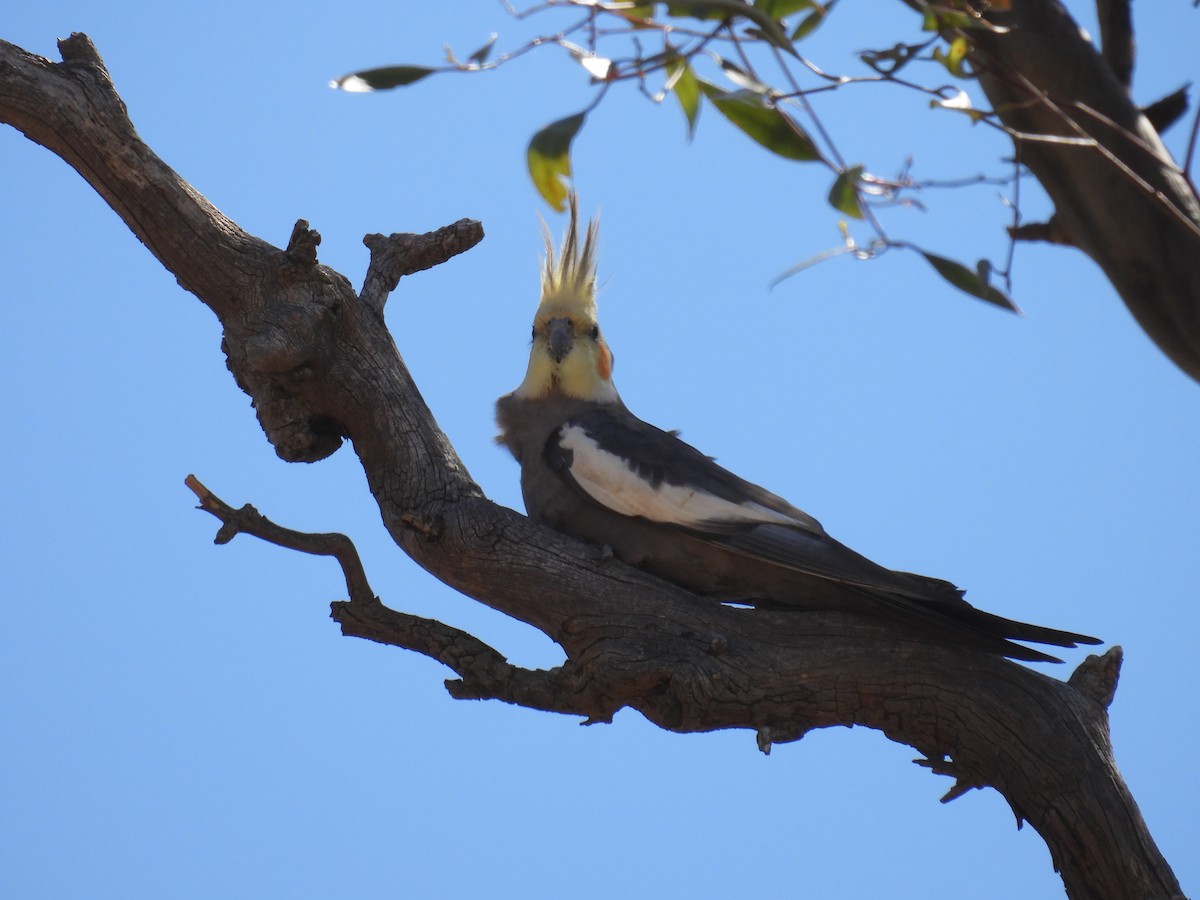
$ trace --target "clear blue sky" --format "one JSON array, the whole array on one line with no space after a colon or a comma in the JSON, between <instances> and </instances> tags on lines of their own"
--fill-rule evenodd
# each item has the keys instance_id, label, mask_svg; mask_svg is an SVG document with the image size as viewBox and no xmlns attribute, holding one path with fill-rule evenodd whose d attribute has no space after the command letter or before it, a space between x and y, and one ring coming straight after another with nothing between
<instances>
[{"instance_id":1,"label":"clear blue sky","mask_svg":"<svg viewBox=\"0 0 1200 900\"><path fill-rule=\"evenodd\" d=\"M5 627L0 632L0 894L7 897L731 897L735 896L1053 898L1062 893L1043 844L991 790L939 805L951 783L911 764L914 752L865 729L821 731L763 757L749 732L672 736L627 711L606 727L502 705L451 701L442 666L415 655L340 636L326 609L345 592L337 567L244 538L214 547L215 520L196 510L182 478L192 471L230 503L252 502L283 525L351 534L385 603L472 630L521 665L553 666L561 657L548 639L441 586L389 543L350 448L313 467L278 462L224 366L215 317L176 284L87 185L60 160L8 129L0 131L1 372L7 386L2 488ZM1128 656L1111 717L1117 762L1186 891L1200 890L1197 686L1200 392L1149 343L1088 259L1070 250L1023 245L1016 256L1017 318L954 292L911 252L864 264L839 258L768 291L775 274L838 240L823 171L770 158L707 109L691 146L679 110L621 91L592 116L576 147L577 183L585 210L602 210L601 311L627 404L817 516L835 536L884 564L955 580L979 607L1121 643ZM495 30L512 43L523 32L492 3L214 3L16 3L0 20L0 37L57 59L54 39L84 30L100 49L143 137L166 161L248 231L281 245L300 216L322 232L321 260L360 283L367 259L362 233L428 230L467 216L484 222L487 240L449 265L405 280L389 305L389 325L427 400L476 479L496 501L521 509L516 466L493 442L492 401L520 381L536 294L539 202L524 173L524 142L543 123L581 109L590 97L585 76L554 48L486 77L433 79L399 93L361 97L328 90L329 79L366 65L438 61L445 40L466 55ZM955 177L993 170L1005 143L953 113L926 114L921 97L865 89L821 108L844 156L890 174L913 152L919 176ZM958 259L1003 258L1006 214L995 187L924 195L929 212L893 211L891 231ZM1186 0L1141 4L1136 98L1148 102L1195 78L1200 16ZM902 4L846 4L808 52L829 69L849 67L847 51L916 37ZM1027 217L1046 212L1035 188L1027 189ZM1168 135L1178 157L1187 127Z\"/></svg>"}]
</instances>

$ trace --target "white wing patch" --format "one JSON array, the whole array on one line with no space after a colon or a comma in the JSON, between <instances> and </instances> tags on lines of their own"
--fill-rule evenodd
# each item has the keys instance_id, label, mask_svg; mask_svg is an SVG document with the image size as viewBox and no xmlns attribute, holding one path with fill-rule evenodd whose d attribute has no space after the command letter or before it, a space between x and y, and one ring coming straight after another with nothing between
<instances>
[{"instance_id":1,"label":"white wing patch","mask_svg":"<svg viewBox=\"0 0 1200 900\"><path fill-rule=\"evenodd\" d=\"M624 459L603 449L580 426L568 425L559 430L560 445L572 452L571 475L589 496L610 509L627 516L639 516L653 521L697 528L718 523L733 524L774 524L812 529L808 523L753 502L735 503L699 489L665 483L655 487L638 475Z\"/></svg>"}]
</instances>

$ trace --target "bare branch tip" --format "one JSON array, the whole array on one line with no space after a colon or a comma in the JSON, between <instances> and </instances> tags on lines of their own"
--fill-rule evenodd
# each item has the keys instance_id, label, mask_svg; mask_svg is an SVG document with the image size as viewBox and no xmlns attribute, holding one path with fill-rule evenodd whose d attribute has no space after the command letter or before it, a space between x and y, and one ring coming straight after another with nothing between
<instances>
[{"instance_id":1,"label":"bare branch tip","mask_svg":"<svg viewBox=\"0 0 1200 900\"><path fill-rule=\"evenodd\" d=\"M190 474L185 477L184 483L197 497L202 503L206 497L212 494L199 480L194 474Z\"/></svg>"},{"instance_id":2,"label":"bare branch tip","mask_svg":"<svg viewBox=\"0 0 1200 900\"><path fill-rule=\"evenodd\" d=\"M758 749L765 755L769 756L772 748L772 734L769 726L761 726L756 733L756 741Z\"/></svg>"},{"instance_id":3,"label":"bare branch tip","mask_svg":"<svg viewBox=\"0 0 1200 900\"><path fill-rule=\"evenodd\" d=\"M1117 644L1101 655L1092 654L1087 657L1070 676L1068 683L1083 695L1104 708L1110 707L1117 688L1123 659L1123 649Z\"/></svg>"},{"instance_id":4,"label":"bare branch tip","mask_svg":"<svg viewBox=\"0 0 1200 900\"><path fill-rule=\"evenodd\" d=\"M193 474L189 474L185 479L185 484L196 496L200 504L197 508L208 512L225 521L233 510L214 494Z\"/></svg>"},{"instance_id":5,"label":"bare branch tip","mask_svg":"<svg viewBox=\"0 0 1200 900\"><path fill-rule=\"evenodd\" d=\"M229 520L222 524L214 538L214 544L219 545L223 545L228 543L241 532L236 520Z\"/></svg>"},{"instance_id":6,"label":"bare branch tip","mask_svg":"<svg viewBox=\"0 0 1200 900\"><path fill-rule=\"evenodd\" d=\"M461 219L456 222L431 232L421 234L409 233L396 233L389 235L374 233L364 235L362 243L370 249L371 257L360 298L370 307L381 313L388 297L396 288L402 277L433 268L470 249L480 242L484 235L481 223L475 220Z\"/></svg>"},{"instance_id":7,"label":"bare branch tip","mask_svg":"<svg viewBox=\"0 0 1200 900\"><path fill-rule=\"evenodd\" d=\"M1015 241L1042 242L1073 247L1077 245L1066 232L1057 216L1053 215L1047 222L1027 223L1007 228L1009 236Z\"/></svg>"},{"instance_id":8,"label":"bare branch tip","mask_svg":"<svg viewBox=\"0 0 1200 900\"><path fill-rule=\"evenodd\" d=\"M976 789L978 785L965 781L959 780L940 799L939 803L946 804L952 802L972 790Z\"/></svg>"},{"instance_id":9,"label":"bare branch tip","mask_svg":"<svg viewBox=\"0 0 1200 900\"><path fill-rule=\"evenodd\" d=\"M304 219L298 219L293 227L285 253L289 260L300 265L309 266L315 265L317 260L317 248L320 244L322 239L320 233L310 227L309 222Z\"/></svg>"},{"instance_id":10,"label":"bare branch tip","mask_svg":"<svg viewBox=\"0 0 1200 900\"><path fill-rule=\"evenodd\" d=\"M946 804L957 799L972 790L987 786L976 779L968 778L956 761L944 755L933 754L925 758L912 760L914 763L928 769L935 774L955 778L955 783L940 799L939 803Z\"/></svg>"},{"instance_id":11,"label":"bare branch tip","mask_svg":"<svg viewBox=\"0 0 1200 900\"><path fill-rule=\"evenodd\" d=\"M486 698L479 691L478 686L474 686L468 683L466 678L453 678L451 679L445 679L443 683L446 690L452 699L461 700L481 700Z\"/></svg>"},{"instance_id":12,"label":"bare branch tip","mask_svg":"<svg viewBox=\"0 0 1200 900\"><path fill-rule=\"evenodd\" d=\"M94 44L84 32L74 32L68 37L57 42L61 57L65 63L84 64L95 67L107 73L106 68L100 55Z\"/></svg>"}]
</instances>

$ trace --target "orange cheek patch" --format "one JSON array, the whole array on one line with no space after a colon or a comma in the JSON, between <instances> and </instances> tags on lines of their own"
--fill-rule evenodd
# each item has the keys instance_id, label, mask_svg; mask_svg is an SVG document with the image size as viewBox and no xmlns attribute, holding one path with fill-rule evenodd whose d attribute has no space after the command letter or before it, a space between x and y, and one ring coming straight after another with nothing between
<instances>
[{"instance_id":1,"label":"orange cheek patch","mask_svg":"<svg viewBox=\"0 0 1200 900\"><path fill-rule=\"evenodd\" d=\"M601 379L606 381L611 378L613 361L613 357L611 352L605 343L601 341L598 348L597 371Z\"/></svg>"}]
</instances>

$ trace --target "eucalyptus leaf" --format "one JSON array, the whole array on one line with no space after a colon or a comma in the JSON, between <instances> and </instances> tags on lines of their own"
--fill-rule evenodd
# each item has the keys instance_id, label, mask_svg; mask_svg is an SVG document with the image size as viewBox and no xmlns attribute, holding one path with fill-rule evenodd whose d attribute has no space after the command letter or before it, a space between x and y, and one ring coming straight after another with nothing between
<instances>
[{"instance_id":1,"label":"eucalyptus leaf","mask_svg":"<svg viewBox=\"0 0 1200 900\"><path fill-rule=\"evenodd\" d=\"M468 62L478 65L484 64L489 56L498 38L498 33L492 33L487 42L468 57Z\"/></svg>"},{"instance_id":2,"label":"eucalyptus leaf","mask_svg":"<svg viewBox=\"0 0 1200 900\"><path fill-rule=\"evenodd\" d=\"M532 137L527 150L527 162L530 175L537 190L550 206L559 212L563 211L568 192L564 179L571 176L570 148L572 142L584 123L586 116L584 111L551 123L540 130Z\"/></svg>"},{"instance_id":3,"label":"eucalyptus leaf","mask_svg":"<svg viewBox=\"0 0 1200 900\"><path fill-rule=\"evenodd\" d=\"M860 60L877 72L886 75L895 75L910 62L918 58L923 51L931 45L932 41L917 44L898 43L886 50L866 50L859 53Z\"/></svg>"},{"instance_id":4,"label":"eucalyptus leaf","mask_svg":"<svg viewBox=\"0 0 1200 900\"><path fill-rule=\"evenodd\" d=\"M700 107L700 88L694 72L686 58L680 57L668 64L668 87L676 96L688 122L688 135L689 141L694 138Z\"/></svg>"},{"instance_id":5,"label":"eucalyptus leaf","mask_svg":"<svg viewBox=\"0 0 1200 900\"><path fill-rule=\"evenodd\" d=\"M700 89L710 101L729 121L762 146L784 158L800 161L823 161L823 157L810 137L792 117L757 94L749 91L727 92L702 79L697 79Z\"/></svg>"},{"instance_id":6,"label":"eucalyptus leaf","mask_svg":"<svg viewBox=\"0 0 1200 900\"><path fill-rule=\"evenodd\" d=\"M864 170L863 165L856 165L840 173L834 183L828 196L828 200L831 206L843 213L854 218L860 219L864 218L858 189Z\"/></svg>"},{"instance_id":7,"label":"eucalyptus leaf","mask_svg":"<svg viewBox=\"0 0 1200 900\"><path fill-rule=\"evenodd\" d=\"M759 80L736 63L719 56L715 56L726 77L738 88L765 95L771 93L771 88Z\"/></svg>"},{"instance_id":8,"label":"eucalyptus leaf","mask_svg":"<svg viewBox=\"0 0 1200 900\"><path fill-rule=\"evenodd\" d=\"M954 38L945 49L938 47L934 47L933 57L944 65L948 72L957 77L966 77L968 73L965 67L966 58L969 48L969 42L961 35Z\"/></svg>"},{"instance_id":9,"label":"eucalyptus leaf","mask_svg":"<svg viewBox=\"0 0 1200 900\"><path fill-rule=\"evenodd\" d=\"M332 82L330 86L349 92L363 93L396 88L414 83L436 72L433 68L409 65L400 65L363 70L343 76Z\"/></svg>"},{"instance_id":10,"label":"eucalyptus leaf","mask_svg":"<svg viewBox=\"0 0 1200 900\"><path fill-rule=\"evenodd\" d=\"M740 0L685 0L685 2L667 3L667 11L670 16L703 20L732 19L736 17L744 18L756 26L763 39L793 56L798 56L789 36L784 32L776 18L759 7Z\"/></svg>"},{"instance_id":11,"label":"eucalyptus leaf","mask_svg":"<svg viewBox=\"0 0 1200 900\"><path fill-rule=\"evenodd\" d=\"M811 12L802 19L789 37L793 42L802 40L813 32L823 23L835 4L836 0L831 0L826 4L815 3Z\"/></svg>"},{"instance_id":12,"label":"eucalyptus leaf","mask_svg":"<svg viewBox=\"0 0 1200 900\"><path fill-rule=\"evenodd\" d=\"M776 20L780 20L794 13L804 9L811 9L817 5L816 0L755 0L754 5Z\"/></svg>"},{"instance_id":13,"label":"eucalyptus leaf","mask_svg":"<svg viewBox=\"0 0 1200 900\"><path fill-rule=\"evenodd\" d=\"M653 18L654 12L654 4L650 3L639 4L613 9L614 12L636 24Z\"/></svg>"},{"instance_id":14,"label":"eucalyptus leaf","mask_svg":"<svg viewBox=\"0 0 1200 900\"><path fill-rule=\"evenodd\" d=\"M985 266L985 261L981 261L977 267L978 271L972 271L960 263L914 247L947 282L968 294L1013 312L1020 313L1020 308L1003 292L988 283L980 274L990 271L990 265Z\"/></svg>"}]
</instances>

